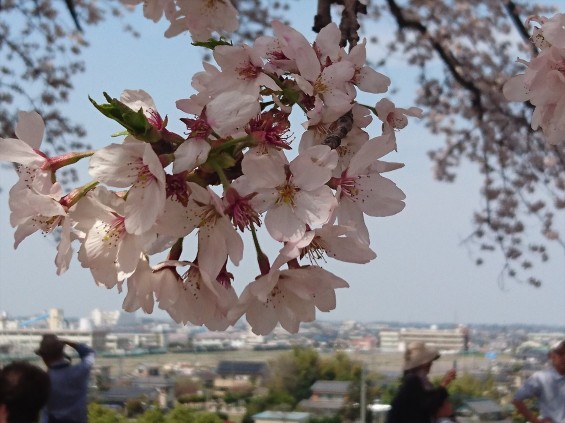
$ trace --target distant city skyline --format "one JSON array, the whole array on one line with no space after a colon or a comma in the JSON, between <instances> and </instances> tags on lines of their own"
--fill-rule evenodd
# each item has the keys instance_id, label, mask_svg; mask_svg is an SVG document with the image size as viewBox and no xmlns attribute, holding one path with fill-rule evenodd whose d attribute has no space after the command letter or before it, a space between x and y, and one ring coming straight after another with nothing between
<instances>
[{"instance_id":1,"label":"distant city skyline","mask_svg":"<svg viewBox=\"0 0 565 423\"><path fill-rule=\"evenodd\" d=\"M398 134L399 151L384 159L406 163L406 167L387 175L407 194L406 209L396 216L368 221L372 245L378 256L373 262L362 266L329 261L321 265L349 282L350 288L337 290L337 309L328 314L318 312L318 318L324 320L391 321L467 324L473 323L559 325L565 324L565 263L562 250L550 249L550 260L540 272L545 284L539 289L513 280L499 281L503 265L502 257L485 255L485 264L478 266L462 242L471 232L472 210L479 209L481 178L472 167L463 167L455 185L434 182L426 152L443 142L429 135L423 125L412 120L408 128ZM118 22L89 29L85 35L92 44L84 53L88 71L76 79L70 103L62 108L75 120L84 124L88 132L87 142L97 149L112 141L110 135L120 130L116 124L100 115L88 101L87 96L102 101L102 91L117 98L124 89L143 88L153 96L160 112L168 115L173 128L182 131L177 120L184 115L175 109L174 101L194 93L189 84L192 74L202 69L199 49L189 46L187 37L163 38L164 22L156 25L140 17L139 7L135 22L143 31L139 40L122 33ZM0 309L14 315L30 315L51 307L62 308L68 316L83 316L96 307L105 310L119 309L126 294L96 286L90 274L74 258L69 272L58 278L54 268L55 246L51 238L35 234L22 242L17 251L13 251L13 229L9 226L8 191L17 178L12 169L6 166L1 168L0 217ZM401 107L413 106L410 93L414 88L414 75L405 73L404 66L396 59L380 71L390 76L401 92L387 96ZM239 294L244 285L255 278L258 269L250 253L238 269L229 269L236 275L235 288ZM305 13L300 25L309 38L310 15ZM85 163L80 166L84 183L88 180ZM166 314L156 308L155 317L166 318ZM564 216L556 227L565 228ZM370 96L368 101L375 102L381 96ZM295 144L301 135L297 131Z\"/></svg>"}]
</instances>

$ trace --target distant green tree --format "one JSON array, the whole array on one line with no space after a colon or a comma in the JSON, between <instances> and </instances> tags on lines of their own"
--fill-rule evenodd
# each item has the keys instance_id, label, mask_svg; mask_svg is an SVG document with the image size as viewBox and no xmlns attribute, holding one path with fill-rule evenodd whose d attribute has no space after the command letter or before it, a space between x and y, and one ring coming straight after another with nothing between
<instances>
[{"instance_id":1,"label":"distant green tree","mask_svg":"<svg viewBox=\"0 0 565 423\"><path fill-rule=\"evenodd\" d=\"M233 404L238 402L244 400L251 398L252 394L253 393L245 391L243 392L239 392L227 391L225 394L224 398L223 398L226 404Z\"/></svg>"},{"instance_id":2,"label":"distant green tree","mask_svg":"<svg viewBox=\"0 0 565 423\"><path fill-rule=\"evenodd\" d=\"M467 373L458 376L449 386L449 391L452 402L455 408L459 407L465 399L471 398L484 397L496 400L498 399L498 394L494 388L494 381L491 375L483 379L475 377Z\"/></svg>"},{"instance_id":3,"label":"distant green tree","mask_svg":"<svg viewBox=\"0 0 565 423\"><path fill-rule=\"evenodd\" d=\"M164 414L161 410L154 408L153 409L149 409L147 410L141 415L137 417L136 423L165 423L165 418Z\"/></svg>"},{"instance_id":4,"label":"distant green tree","mask_svg":"<svg viewBox=\"0 0 565 423\"><path fill-rule=\"evenodd\" d=\"M123 415L100 404L96 403L90 403L88 406L88 419L89 423L126 423L127 419Z\"/></svg>"},{"instance_id":5,"label":"distant green tree","mask_svg":"<svg viewBox=\"0 0 565 423\"><path fill-rule=\"evenodd\" d=\"M166 423L195 423L195 417L196 413L190 409L182 405L176 405L173 409L166 414L164 421Z\"/></svg>"},{"instance_id":6,"label":"distant green tree","mask_svg":"<svg viewBox=\"0 0 565 423\"><path fill-rule=\"evenodd\" d=\"M130 418L140 414L144 412L144 403L142 399L138 398L133 398L128 400L127 400L125 404L125 410L126 416Z\"/></svg>"},{"instance_id":7,"label":"distant green tree","mask_svg":"<svg viewBox=\"0 0 565 423\"><path fill-rule=\"evenodd\" d=\"M319 378L322 380L338 380L342 381L351 380L360 372L361 363L357 361L353 361L346 352L340 351L333 356L322 360L320 364L320 373Z\"/></svg>"},{"instance_id":8,"label":"distant green tree","mask_svg":"<svg viewBox=\"0 0 565 423\"><path fill-rule=\"evenodd\" d=\"M397 380L378 386L376 395L383 404L390 404L397 392L401 382L399 378Z\"/></svg>"},{"instance_id":9,"label":"distant green tree","mask_svg":"<svg viewBox=\"0 0 565 423\"><path fill-rule=\"evenodd\" d=\"M310 388L314 382L320 378L320 358L318 353L314 350L310 348L294 348L290 353L282 355L278 359L271 363L271 377L268 384L270 391L279 395L288 394L294 398L294 404L297 404L300 400L308 398L311 393Z\"/></svg>"},{"instance_id":10,"label":"distant green tree","mask_svg":"<svg viewBox=\"0 0 565 423\"><path fill-rule=\"evenodd\" d=\"M182 404L193 403L203 403L206 401L206 397L204 395L194 394L188 394L186 395L182 395L177 397L177 401Z\"/></svg>"},{"instance_id":11,"label":"distant green tree","mask_svg":"<svg viewBox=\"0 0 565 423\"><path fill-rule=\"evenodd\" d=\"M222 423L223 420L216 413L202 412L204 413L199 413L195 416L194 421L194 423Z\"/></svg>"},{"instance_id":12,"label":"distant green tree","mask_svg":"<svg viewBox=\"0 0 565 423\"><path fill-rule=\"evenodd\" d=\"M342 418L339 416L327 416L323 417L316 417L310 418L309 422L312 423L342 423Z\"/></svg>"}]
</instances>

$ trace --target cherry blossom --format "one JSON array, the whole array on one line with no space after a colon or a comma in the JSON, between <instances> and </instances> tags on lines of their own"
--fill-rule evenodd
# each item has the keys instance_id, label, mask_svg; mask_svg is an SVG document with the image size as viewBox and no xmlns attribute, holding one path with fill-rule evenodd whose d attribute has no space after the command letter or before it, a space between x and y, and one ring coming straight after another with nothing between
<instances>
[{"instance_id":1,"label":"cherry blossom","mask_svg":"<svg viewBox=\"0 0 565 423\"><path fill-rule=\"evenodd\" d=\"M68 268L72 257L71 238L71 223L67 216L67 210L61 203L63 193L59 183L54 183L48 193L41 193L32 188L11 190L9 204L11 210L10 217L10 224L16 228L14 236L14 248L18 247L23 240L37 231L48 234L58 227L62 227L58 244L55 262L57 269L57 274L63 274Z\"/></svg>"},{"instance_id":2,"label":"cherry blossom","mask_svg":"<svg viewBox=\"0 0 565 423\"><path fill-rule=\"evenodd\" d=\"M258 335L265 335L270 333L279 322L284 329L292 333L298 333L300 322L310 322L315 320L316 308L321 311L326 312L333 310L336 306L335 289L349 286L344 280L319 267L312 266L282 270L276 269L248 284L242 293L236 306L231 309L227 317L234 323L244 314L254 333Z\"/></svg>"},{"instance_id":3,"label":"cherry blossom","mask_svg":"<svg viewBox=\"0 0 565 423\"><path fill-rule=\"evenodd\" d=\"M66 214L65 208L59 202L63 195L61 185L56 183L51 186L50 191L46 194L41 193L33 189L18 190L15 192L11 193L9 203L11 211L10 216L10 222L13 227L16 227L14 248L17 248L21 241L38 230L44 233L50 232L57 227Z\"/></svg>"},{"instance_id":4,"label":"cherry blossom","mask_svg":"<svg viewBox=\"0 0 565 423\"><path fill-rule=\"evenodd\" d=\"M559 144L565 140L565 121L563 117L565 112L565 102L563 98L565 91L565 50L551 46L546 48L529 62L520 61L528 66L526 72L510 78L503 87L504 96L511 101L529 101L535 108L531 124L533 130L541 128L549 144Z\"/></svg>"},{"instance_id":5,"label":"cherry blossom","mask_svg":"<svg viewBox=\"0 0 565 423\"><path fill-rule=\"evenodd\" d=\"M19 112L15 132L17 138L0 138L0 160L12 162L19 164L18 171L20 178L14 190L30 188L35 181L35 187L41 191L50 190L52 181L52 173L55 169L52 165L52 160L39 150L43 138L45 127L43 120L40 115L33 111L31 112Z\"/></svg>"},{"instance_id":6,"label":"cherry blossom","mask_svg":"<svg viewBox=\"0 0 565 423\"><path fill-rule=\"evenodd\" d=\"M360 241L354 228L338 225L332 225L328 224L319 228L306 232L303 238L297 241L285 243L284 247L280 250L279 255L273 263L273 267L277 268L293 259L298 258L307 257L312 263L316 263L320 260L325 260L325 256L333 258L341 261L360 264L365 264L376 258L376 254L371 249L367 243Z\"/></svg>"},{"instance_id":7,"label":"cherry blossom","mask_svg":"<svg viewBox=\"0 0 565 423\"><path fill-rule=\"evenodd\" d=\"M175 158L173 164L173 173L177 174L186 171L192 171L200 165L206 162L211 148L210 144L205 139L190 138L179 146L175 152Z\"/></svg>"},{"instance_id":8,"label":"cherry blossom","mask_svg":"<svg viewBox=\"0 0 565 423\"><path fill-rule=\"evenodd\" d=\"M217 279L213 281L201 273L198 264L185 261L169 261L161 262L154 270L154 274L157 279L154 285L155 294L159 302L159 307L167 312L175 321L185 324L189 322L195 325L205 325L212 330L225 330L228 326L227 313L237 301L237 295L230 283L220 283ZM187 265L191 266L182 276L178 274L176 267L183 267ZM221 272L223 278L226 272Z\"/></svg>"},{"instance_id":9,"label":"cherry blossom","mask_svg":"<svg viewBox=\"0 0 565 423\"><path fill-rule=\"evenodd\" d=\"M542 26L543 36L547 41L549 43L553 46L561 49L565 48L565 14L561 13L558 13L553 16L544 22Z\"/></svg>"},{"instance_id":10,"label":"cherry blossom","mask_svg":"<svg viewBox=\"0 0 565 423\"><path fill-rule=\"evenodd\" d=\"M371 93L383 93L387 91L391 83L390 78L376 71L369 66L366 65L366 40L363 40L363 42L356 45L344 59L353 63L355 68L355 72L351 82L363 91Z\"/></svg>"},{"instance_id":11,"label":"cherry blossom","mask_svg":"<svg viewBox=\"0 0 565 423\"><path fill-rule=\"evenodd\" d=\"M165 15L166 19L170 20L173 18L176 11L175 2L174 0L122 0L123 3L128 6L134 6L138 4L143 3L143 12L145 17L152 20L152 21L157 22Z\"/></svg>"},{"instance_id":12,"label":"cherry blossom","mask_svg":"<svg viewBox=\"0 0 565 423\"><path fill-rule=\"evenodd\" d=\"M204 41L211 37L212 32L234 32L239 26L237 10L233 6L229 0L193 0L191 1L177 2L178 9L174 16L171 20L171 24L165 33L165 37L173 37L187 30L191 33L193 41Z\"/></svg>"},{"instance_id":13,"label":"cherry blossom","mask_svg":"<svg viewBox=\"0 0 565 423\"><path fill-rule=\"evenodd\" d=\"M325 185L331 175L331 170L337 165L337 154L326 146L315 146L303 152L289 164L279 159L268 156L246 156L241 164L244 176L238 183L248 187L246 192L257 192L250 202L259 213L266 212L265 224L270 236L279 241L291 241L301 238L306 230L306 225L315 226L326 222L337 203L330 188Z\"/></svg>"},{"instance_id":14,"label":"cherry blossom","mask_svg":"<svg viewBox=\"0 0 565 423\"><path fill-rule=\"evenodd\" d=\"M163 212L158 218L153 229L160 234L177 238L181 238L189 234L198 227L201 221L200 214L200 206L191 198L192 188L196 185L186 181L186 172L173 175L166 175L166 197Z\"/></svg>"},{"instance_id":15,"label":"cherry blossom","mask_svg":"<svg viewBox=\"0 0 565 423\"><path fill-rule=\"evenodd\" d=\"M375 161L392 151L395 147L395 141L391 135L387 134L373 139L364 144L352 158L347 169L342 174L341 178L336 178L332 181L337 187L337 196L340 202L336 210L336 215L340 224L354 228L359 231L359 238L365 243L369 244L369 234L364 220L363 213L372 216L388 216L393 215L403 210L405 195L392 181L380 175L379 169L373 166Z\"/></svg>"},{"instance_id":16,"label":"cherry blossom","mask_svg":"<svg viewBox=\"0 0 565 423\"><path fill-rule=\"evenodd\" d=\"M221 198L211 189L204 189L196 185L192 185L192 194L197 207L195 211L200 218L198 237L198 252L197 259L200 272L211 280L216 279L220 273L228 257L234 265L238 265L243 256L243 241L231 223L229 216L225 213L223 204Z\"/></svg>"},{"instance_id":17,"label":"cherry blossom","mask_svg":"<svg viewBox=\"0 0 565 423\"><path fill-rule=\"evenodd\" d=\"M108 185L123 188L130 187L125 204L125 226L129 233L139 235L147 231L154 225L156 220L163 211L166 197L165 173L159 159L149 143L136 142L125 144L113 144L96 152L91 159L89 167L89 172L93 178Z\"/></svg>"},{"instance_id":18,"label":"cherry blossom","mask_svg":"<svg viewBox=\"0 0 565 423\"><path fill-rule=\"evenodd\" d=\"M154 286L156 282L156 278L149 263L146 259L141 259L138 264L135 271L127 280L127 294L123 302L122 308L126 311L133 312L141 308L145 313L150 314L153 312L154 302Z\"/></svg>"},{"instance_id":19,"label":"cherry blossom","mask_svg":"<svg viewBox=\"0 0 565 423\"><path fill-rule=\"evenodd\" d=\"M214 57L221 69L221 72L215 80L211 91L212 95L227 91L235 91L254 96L256 99L262 86L266 87L275 91L279 90L278 85L267 75L263 71L263 61L256 50L246 45L240 46L219 46L214 49Z\"/></svg>"},{"instance_id":20,"label":"cherry blossom","mask_svg":"<svg viewBox=\"0 0 565 423\"><path fill-rule=\"evenodd\" d=\"M407 126L408 122L407 116L411 116L420 118L422 115L422 110L416 107L411 107L407 109L403 108L397 108L392 101L385 98L383 98L376 104L375 108L377 116L383 123L383 133L390 133L394 135L394 131L398 129L402 129Z\"/></svg>"},{"instance_id":21,"label":"cherry blossom","mask_svg":"<svg viewBox=\"0 0 565 423\"><path fill-rule=\"evenodd\" d=\"M383 98L373 109L355 103L357 87L370 93L385 93L391 80L366 66L365 41L347 53L340 45L340 31L334 23L323 29L312 45L301 33L279 22L273 22L274 36L263 36L251 46L229 44L225 40L209 41L217 66L207 63L192 79L193 94L176 102L177 108L190 116L180 117L186 129L181 135L167 129L168 117L161 117L150 94L142 90L124 90L119 100L104 94L108 104L92 102L97 109L126 128L127 137L100 150L50 159L38 150L43 133L43 122L37 113L22 114L16 131L17 139L0 140L0 159L20 163L27 172L11 190L12 225L16 227L16 246L31 233L61 227L64 232L55 261L60 274L69 266L73 242L79 243L78 259L82 266L89 269L96 283L109 288L127 286L123 310L152 313L156 304L178 323L208 326L209 330L224 330L244 315L256 334L267 334L278 324L294 334L302 322L314 321L317 311L328 312L336 307L335 289L349 286L344 280L319 267L318 262L332 259L364 265L375 258L363 216L389 216L403 209L404 193L382 174L403 165L379 160L397 147L393 133L407 125L406 115L420 116L418 108L401 109ZM222 0L181 2L156 0L145 2L144 14L155 22L164 16L171 21L167 37L189 29L195 41L234 27L235 11L231 3ZM241 233L251 236L260 275L238 295L232 285L233 271L243 260L244 245ZM94 180L64 196L56 179L58 170L84 157L90 157L89 174ZM289 116L297 107L306 115L305 131L295 152ZM351 124L334 150L325 144L326 137L338 129L344 113L351 117ZM368 139L372 112L384 122L383 135ZM279 253L271 263L261 244L279 242ZM167 259L151 266L152 257L165 254ZM257 235L266 229L272 240ZM195 260L187 261L185 256L190 250ZM133 6L138 0L125 0ZM299 263L307 258L311 265Z\"/></svg>"},{"instance_id":22,"label":"cherry blossom","mask_svg":"<svg viewBox=\"0 0 565 423\"><path fill-rule=\"evenodd\" d=\"M79 238L81 245L78 256L82 266L90 269L96 282L110 288L120 284L128 277L134 273L141 258L143 251L148 248L156 238L156 234L152 232L147 232L137 235L128 232L125 224L125 216L126 201L118 195L101 186L88 193L73 209L69 210L69 215L74 222L77 230L82 234Z\"/></svg>"}]
</instances>

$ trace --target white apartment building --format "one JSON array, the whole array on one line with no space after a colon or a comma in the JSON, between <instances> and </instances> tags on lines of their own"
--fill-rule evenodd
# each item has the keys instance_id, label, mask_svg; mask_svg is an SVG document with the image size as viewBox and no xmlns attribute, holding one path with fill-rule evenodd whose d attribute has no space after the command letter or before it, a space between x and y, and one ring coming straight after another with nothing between
<instances>
[{"instance_id":1,"label":"white apartment building","mask_svg":"<svg viewBox=\"0 0 565 423\"><path fill-rule=\"evenodd\" d=\"M397 331L389 330L380 331L379 336L379 343L381 351L385 352L404 351L407 345L413 342L424 342L429 346L433 347L441 351L460 352L466 350L468 345L468 328L461 326L455 329L438 329L434 327L426 329L415 328L409 329L403 328Z\"/></svg>"},{"instance_id":2,"label":"white apartment building","mask_svg":"<svg viewBox=\"0 0 565 423\"><path fill-rule=\"evenodd\" d=\"M565 339L565 333L561 332L529 332L527 336L528 340L543 345L549 346L558 341Z\"/></svg>"},{"instance_id":3,"label":"white apartment building","mask_svg":"<svg viewBox=\"0 0 565 423\"><path fill-rule=\"evenodd\" d=\"M400 333L399 331L387 330L381 330L379 333L379 344L381 352L396 352L400 351L401 346Z\"/></svg>"},{"instance_id":4,"label":"white apartment building","mask_svg":"<svg viewBox=\"0 0 565 423\"><path fill-rule=\"evenodd\" d=\"M11 356L26 356L33 355L35 349L37 349L44 334L56 334L59 338L67 339L73 342L82 343L92 346L96 350L104 350L106 343L106 331L87 331L67 329L62 329L54 331L49 329L33 329L0 329L0 347Z\"/></svg>"},{"instance_id":5,"label":"white apartment building","mask_svg":"<svg viewBox=\"0 0 565 423\"><path fill-rule=\"evenodd\" d=\"M115 326L120 316L120 311L109 311L97 309L93 309L91 313L91 319L94 326L99 327L110 327Z\"/></svg>"},{"instance_id":6,"label":"white apartment building","mask_svg":"<svg viewBox=\"0 0 565 423\"><path fill-rule=\"evenodd\" d=\"M122 352L138 348L151 349L168 348L168 330L159 327L147 332L117 332L109 333L109 328L114 326L122 314L118 311L113 312L94 310L91 316L95 327L93 328L89 319L80 319L78 327L71 327L65 319L62 309L51 309L25 320L9 319L6 313L0 314L0 354L5 354L10 358L32 356L39 345L44 334L54 334L61 338L74 342L87 344L99 352ZM133 317L127 314L126 319L130 319Z\"/></svg>"}]
</instances>

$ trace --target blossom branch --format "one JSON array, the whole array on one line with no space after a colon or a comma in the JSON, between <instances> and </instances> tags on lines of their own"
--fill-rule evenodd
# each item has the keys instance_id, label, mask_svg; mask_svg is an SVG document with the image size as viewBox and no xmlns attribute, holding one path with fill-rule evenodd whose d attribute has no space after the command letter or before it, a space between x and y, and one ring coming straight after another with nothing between
<instances>
[{"instance_id":1,"label":"blossom branch","mask_svg":"<svg viewBox=\"0 0 565 423\"><path fill-rule=\"evenodd\" d=\"M535 44L530 42L531 36L524 24L517 11L516 4L512 0L504 1L504 6L512 22L520 35L530 46L532 54L534 57L538 55L539 51Z\"/></svg>"},{"instance_id":2,"label":"blossom branch","mask_svg":"<svg viewBox=\"0 0 565 423\"><path fill-rule=\"evenodd\" d=\"M426 26L419 21L405 18L402 10L398 5L395 0L387 0L391 12L395 18L401 31L403 28L413 29L419 32L423 37L429 41L434 51L436 52L447 67L449 72L458 83L462 87L471 93L472 97L472 106L477 112L479 120L482 120L484 112L481 100L481 91L473 82L467 79L459 72L456 58L443 47L429 32Z\"/></svg>"},{"instance_id":3,"label":"blossom branch","mask_svg":"<svg viewBox=\"0 0 565 423\"><path fill-rule=\"evenodd\" d=\"M350 51L357 44L359 40L358 30L360 27L358 20L358 13L367 14L366 6L362 4L359 0L343 0L344 8L340 24L340 28L342 36L340 44L344 48L348 42Z\"/></svg>"},{"instance_id":4,"label":"blossom branch","mask_svg":"<svg viewBox=\"0 0 565 423\"><path fill-rule=\"evenodd\" d=\"M346 137L351 130L353 126L353 116L351 111L344 115L339 118L336 123L337 125L336 129L333 131L324 139L323 144L328 146L332 149L338 148L341 144L342 139Z\"/></svg>"},{"instance_id":5,"label":"blossom branch","mask_svg":"<svg viewBox=\"0 0 565 423\"><path fill-rule=\"evenodd\" d=\"M318 0L317 13L314 18L314 25L312 29L314 32L319 33L321 29L327 25L332 22L331 15L331 4L336 0Z\"/></svg>"}]
</instances>

